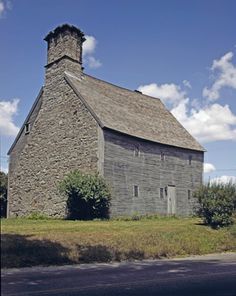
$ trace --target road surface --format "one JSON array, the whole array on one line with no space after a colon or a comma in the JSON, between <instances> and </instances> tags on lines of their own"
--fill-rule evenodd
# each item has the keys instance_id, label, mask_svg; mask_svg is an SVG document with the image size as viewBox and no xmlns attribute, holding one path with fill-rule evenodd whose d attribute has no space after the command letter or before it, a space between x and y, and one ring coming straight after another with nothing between
<instances>
[{"instance_id":1,"label":"road surface","mask_svg":"<svg viewBox=\"0 0 236 296\"><path fill-rule=\"evenodd\" d=\"M197 256L189 258L168 260L153 260L105 264L85 264L72 266L54 267L41 267L3 270L1 275L2 285L1 284L2 295L15 296L26 296L31 295L36 296L40 295L75 296L109 295L113 296L134 295L136 296L143 295L147 296L152 295L164 296L168 295L175 296L181 295L200 296L210 295L219 296L236 296L236 253L230 253L217 255Z\"/></svg>"}]
</instances>

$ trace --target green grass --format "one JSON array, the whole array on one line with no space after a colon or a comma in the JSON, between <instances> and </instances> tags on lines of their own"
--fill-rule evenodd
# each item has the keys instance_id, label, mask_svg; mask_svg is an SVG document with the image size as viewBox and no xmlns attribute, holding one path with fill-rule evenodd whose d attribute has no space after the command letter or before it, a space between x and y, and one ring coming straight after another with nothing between
<instances>
[{"instance_id":1,"label":"green grass","mask_svg":"<svg viewBox=\"0 0 236 296\"><path fill-rule=\"evenodd\" d=\"M67 221L61 220L5 219L1 220L2 228L2 267L16 267L40 265L70 264L74 263L91 262L103 262L139 259L156 258L193 255L229 251L236 251L236 225L226 228L215 230L201 224L201 220L196 218L151 217L135 221L116 220L104 221Z\"/></svg>"}]
</instances>

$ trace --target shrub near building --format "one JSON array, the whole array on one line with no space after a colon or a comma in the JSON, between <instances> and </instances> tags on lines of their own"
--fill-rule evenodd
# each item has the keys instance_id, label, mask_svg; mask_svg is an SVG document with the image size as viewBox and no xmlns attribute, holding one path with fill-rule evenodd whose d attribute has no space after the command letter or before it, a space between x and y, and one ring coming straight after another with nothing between
<instances>
[{"instance_id":1,"label":"shrub near building","mask_svg":"<svg viewBox=\"0 0 236 296\"><path fill-rule=\"evenodd\" d=\"M69 173L59 185L60 192L68 197L67 202L67 218L70 219L88 220L98 218L103 218L105 219L109 217L109 210L111 195L109 189L104 180L104 179L97 174L93 175L89 174L84 174L79 171L74 171Z\"/></svg>"},{"instance_id":2,"label":"shrub near building","mask_svg":"<svg viewBox=\"0 0 236 296\"><path fill-rule=\"evenodd\" d=\"M208 183L207 185L203 185L194 195L198 199L199 205L197 212L200 217L202 217L205 223L212 226L214 228L222 227L223 226L227 226L233 223L233 213L235 209L236 195L236 184L231 183L225 184L218 184L214 183L212 184Z\"/></svg>"}]
</instances>

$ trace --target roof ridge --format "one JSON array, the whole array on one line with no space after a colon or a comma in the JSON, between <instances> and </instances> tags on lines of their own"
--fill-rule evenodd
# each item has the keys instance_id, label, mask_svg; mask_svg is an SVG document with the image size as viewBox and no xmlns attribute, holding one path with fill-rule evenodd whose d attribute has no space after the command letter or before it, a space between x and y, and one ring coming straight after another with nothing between
<instances>
[{"instance_id":1,"label":"roof ridge","mask_svg":"<svg viewBox=\"0 0 236 296\"><path fill-rule=\"evenodd\" d=\"M128 91L132 93L134 93L138 95L144 96L151 99L158 100L164 105L160 98L154 97L144 94L141 92L135 92L135 90L132 90L115 84L104 80L93 76L85 73L83 73L83 75L102 82L106 84L108 84L114 87Z\"/></svg>"}]
</instances>

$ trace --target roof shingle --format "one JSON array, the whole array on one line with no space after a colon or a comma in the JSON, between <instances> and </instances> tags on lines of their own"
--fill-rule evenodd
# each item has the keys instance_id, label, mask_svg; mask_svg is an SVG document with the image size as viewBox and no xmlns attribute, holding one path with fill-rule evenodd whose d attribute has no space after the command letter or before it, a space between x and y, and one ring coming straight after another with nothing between
<instances>
[{"instance_id":1,"label":"roof shingle","mask_svg":"<svg viewBox=\"0 0 236 296\"><path fill-rule=\"evenodd\" d=\"M65 72L65 78L74 90L85 102L101 126L126 134L147 140L164 144L193 150L204 151L204 149L187 131L165 107L161 100L137 92L122 88L82 73L80 78L71 73Z\"/></svg>"}]
</instances>

